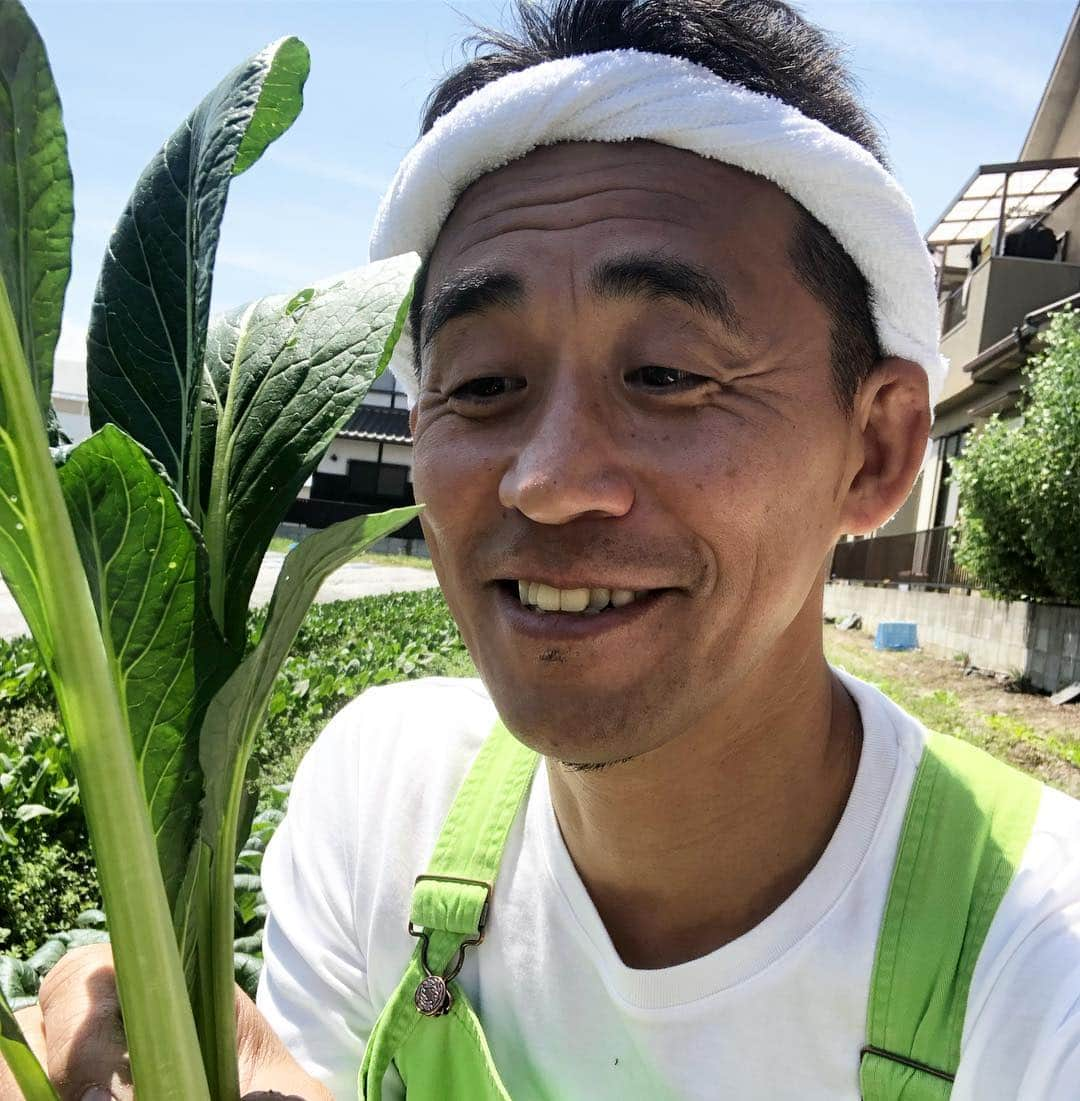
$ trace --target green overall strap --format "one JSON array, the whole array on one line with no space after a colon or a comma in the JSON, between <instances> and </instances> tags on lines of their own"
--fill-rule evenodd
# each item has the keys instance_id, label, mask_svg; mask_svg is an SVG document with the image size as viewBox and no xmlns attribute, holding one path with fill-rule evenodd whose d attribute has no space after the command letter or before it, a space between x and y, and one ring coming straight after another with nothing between
<instances>
[{"instance_id":1,"label":"green overall strap","mask_svg":"<svg viewBox=\"0 0 1080 1101\"><path fill-rule=\"evenodd\" d=\"M975 965L993 917L1011 881L1029 839L1042 794L1042 784L953 736L931 733L910 796L876 954L868 1011L867 1042L860 1057L860 1084L863 1101L947 1101L960 1059L960 1046L970 985Z\"/></svg>"},{"instance_id":2,"label":"green overall strap","mask_svg":"<svg viewBox=\"0 0 1080 1101\"><path fill-rule=\"evenodd\" d=\"M408 929L419 941L406 973L377 1019L366 1048L358 1080L361 1101L380 1101L384 1076L393 1060L405 1084L410 1101L510 1101L494 1067L479 1021L464 991L454 981L468 947L481 942L489 915L494 884L509 831L526 796L540 756L520 743L499 720L485 741L456 796L442 828L426 874L416 877Z\"/></svg>"}]
</instances>

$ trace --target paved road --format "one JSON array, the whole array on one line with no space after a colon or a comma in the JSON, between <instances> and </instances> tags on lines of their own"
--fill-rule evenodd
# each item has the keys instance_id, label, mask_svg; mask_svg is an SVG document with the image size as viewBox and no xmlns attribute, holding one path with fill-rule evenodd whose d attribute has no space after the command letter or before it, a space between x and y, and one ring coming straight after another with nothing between
<instances>
[{"instance_id":1,"label":"paved road","mask_svg":"<svg viewBox=\"0 0 1080 1101\"><path fill-rule=\"evenodd\" d=\"M316 598L319 603L396 591L408 591L437 587L437 581L432 570L421 567L386 567L363 563L350 563L337 571L327 579ZM0 580L0 637L9 638L28 633L26 623L5 585ZM269 601L284 558L283 554L271 552L264 559L256 583L251 602L255 607Z\"/></svg>"}]
</instances>

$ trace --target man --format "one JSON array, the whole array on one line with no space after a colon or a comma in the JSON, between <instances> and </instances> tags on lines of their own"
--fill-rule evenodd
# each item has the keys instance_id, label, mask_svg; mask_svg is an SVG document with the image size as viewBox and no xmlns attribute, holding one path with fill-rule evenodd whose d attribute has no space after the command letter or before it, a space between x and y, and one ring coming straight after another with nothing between
<instances>
[{"instance_id":1,"label":"man","mask_svg":"<svg viewBox=\"0 0 1080 1101\"><path fill-rule=\"evenodd\" d=\"M475 1006L496 1073L514 1101L626 1098L857 1099L876 949L927 732L874 689L826 664L821 635L823 564L839 534L875 530L904 502L924 455L938 360L925 346L925 288L890 298L894 269L920 262L917 230L866 214L856 179L887 199L879 142L831 48L817 30L776 0L561 0L547 9L522 8L520 37L501 34L432 94L424 125L437 169L410 209L410 163L387 199L376 241L432 223L412 312L413 363L394 363L411 390L415 489L435 570L481 679L431 679L371 689L337 715L304 760L262 874L270 909L258 1013L241 1006L246 1088L353 1099L366 1045L418 947L407 927L415 877L429 868L448 811L497 719L542 760L509 823L482 944L461 948L454 1004ZM949 1081L953 1101L1047 1101L1080 1091L1080 805L1045 789L973 969L956 1072L893 1060L891 1067ZM684 77L709 96L711 75L677 71L682 57L757 95L735 105L816 120L805 158L836 156L834 173L812 195L824 212L851 191L850 228L833 214L831 231L794 198L803 170L793 151L772 176L656 138L545 141L476 173L460 194L436 195L471 136L452 127L470 94L553 73L544 96L520 99L545 126L546 113L582 114L580 96L627 65L656 65L658 96ZM85 1071L65 1038L86 1013L85 989L100 958L60 968L43 995L44 1037L70 1093L105 1081L112 1053ZM423 1029L438 1029L448 996L433 969L434 1002L415 994ZM371 1082L387 1098L401 1096L400 1057ZM589 103L601 115L628 94L649 100L633 82ZM518 140L506 125L473 144Z\"/></svg>"}]
</instances>

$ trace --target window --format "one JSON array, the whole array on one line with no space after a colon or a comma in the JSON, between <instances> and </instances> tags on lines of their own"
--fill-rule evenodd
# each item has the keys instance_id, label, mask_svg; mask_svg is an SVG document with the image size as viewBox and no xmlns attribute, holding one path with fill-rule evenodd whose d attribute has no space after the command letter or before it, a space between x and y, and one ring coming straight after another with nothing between
<instances>
[{"instance_id":1,"label":"window","mask_svg":"<svg viewBox=\"0 0 1080 1101\"><path fill-rule=\"evenodd\" d=\"M378 464L364 461L351 460L348 464L349 489L350 495L361 496L371 495L376 489L377 474L379 469Z\"/></svg>"},{"instance_id":2,"label":"window","mask_svg":"<svg viewBox=\"0 0 1080 1101\"><path fill-rule=\"evenodd\" d=\"M962 453L969 430L966 428L938 439L937 481L936 498L933 523L934 527L951 525L955 522L958 508L958 487L952 476L952 460Z\"/></svg>"},{"instance_id":3,"label":"window","mask_svg":"<svg viewBox=\"0 0 1080 1101\"><path fill-rule=\"evenodd\" d=\"M407 484L409 468L403 465L356 460L351 460L348 465L348 489L350 499L361 501L374 497L404 498L408 495Z\"/></svg>"},{"instance_id":4,"label":"window","mask_svg":"<svg viewBox=\"0 0 1080 1101\"><path fill-rule=\"evenodd\" d=\"M383 465L378 468L377 493L381 496L401 497L405 495L408 466Z\"/></svg>"}]
</instances>

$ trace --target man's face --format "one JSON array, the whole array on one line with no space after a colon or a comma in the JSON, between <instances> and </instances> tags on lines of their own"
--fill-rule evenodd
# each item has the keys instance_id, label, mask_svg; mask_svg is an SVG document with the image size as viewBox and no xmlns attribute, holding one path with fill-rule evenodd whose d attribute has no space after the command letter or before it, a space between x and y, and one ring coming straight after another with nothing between
<instances>
[{"instance_id":1,"label":"man's face","mask_svg":"<svg viewBox=\"0 0 1080 1101\"><path fill-rule=\"evenodd\" d=\"M770 664L803 659L820 643L820 606L814 603L823 561L840 529L853 432L830 387L830 315L796 278L788 256L797 206L774 185L736 169L665 145L571 143L541 149L477 181L462 196L440 234L426 283L421 394L413 413L415 498L428 506L420 519L447 602L501 716L523 741L545 754L573 763L607 762L648 752L700 722L722 721L726 701ZM537 612L520 604L517 581L545 581L566 589L589 587L649 591L647 598L593 615Z\"/></svg>"}]
</instances>

